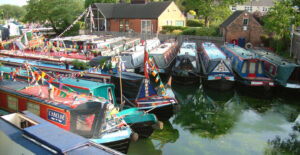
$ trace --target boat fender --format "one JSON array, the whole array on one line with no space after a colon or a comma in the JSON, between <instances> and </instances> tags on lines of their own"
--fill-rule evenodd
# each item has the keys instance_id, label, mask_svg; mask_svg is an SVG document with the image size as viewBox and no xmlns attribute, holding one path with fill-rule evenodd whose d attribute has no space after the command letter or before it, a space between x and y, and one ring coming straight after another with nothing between
<instances>
[{"instance_id":1,"label":"boat fender","mask_svg":"<svg viewBox=\"0 0 300 155\"><path fill-rule=\"evenodd\" d=\"M246 42L245 48L248 49L253 47L253 46L249 41L247 44Z\"/></svg>"},{"instance_id":2,"label":"boat fender","mask_svg":"<svg viewBox=\"0 0 300 155\"><path fill-rule=\"evenodd\" d=\"M137 141L139 137L139 135L135 132L134 131L131 135L131 137L130 137L132 141Z\"/></svg>"},{"instance_id":3,"label":"boat fender","mask_svg":"<svg viewBox=\"0 0 300 155\"><path fill-rule=\"evenodd\" d=\"M180 111L180 105L178 104L176 105L174 105L173 112L174 114Z\"/></svg>"},{"instance_id":4,"label":"boat fender","mask_svg":"<svg viewBox=\"0 0 300 155\"><path fill-rule=\"evenodd\" d=\"M164 125L163 126L163 122L161 121L157 121L156 124L153 125L153 128L158 130L162 130Z\"/></svg>"}]
</instances>

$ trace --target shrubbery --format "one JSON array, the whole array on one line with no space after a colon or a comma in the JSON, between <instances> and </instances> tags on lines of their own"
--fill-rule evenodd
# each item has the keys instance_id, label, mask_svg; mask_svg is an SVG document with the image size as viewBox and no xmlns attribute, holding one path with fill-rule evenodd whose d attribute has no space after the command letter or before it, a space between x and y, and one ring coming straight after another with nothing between
<instances>
[{"instance_id":1,"label":"shrubbery","mask_svg":"<svg viewBox=\"0 0 300 155\"><path fill-rule=\"evenodd\" d=\"M83 70L87 69L89 66L88 64L82 61L77 60L73 60L72 63L72 64L74 67L74 69Z\"/></svg>"},{"instance_id":2,"label":"shrubbery","mask_svg":"<svg viewBox=\"0 0 300 155\"><path fill-rule=\"evenodd\" d=\"M197 28L191 28L187 29L183 31L182 32L183 35L195 35L196 33Z\"/></svg>"},{"instance_id":3,"label":"shrubbery","mask_svg":"<svg viewBox=\"0 0 300 155\"><path fill-rule=\"evenodd\" d=\"M162 27L164 31L165 30L168 32L173 32L175 30L183 30L187 29L187 27L179 26L164 26Z\"/></svg>"},{"instance_id":4,"label":"shrubbery","mask_svg":"<svg viewBox=\"0 0 300 155\"><path fill-rule=\"evenodd\" d=\"M192 27L200 27L204 26L204 23L198 20L194 19L192 20L188 20L186 24L187 26Z\"/></svg>"},{"instance_id":5,"label":"shrubbery","mask_svg":"<svg viewBox=\"0 0 300 155\"><path fill-rule=\"evenodd\" d=\"M202 27L196 30L196 35L201 36L219 36L219 31L218 27L208 27L210 28L204 27Z\"/></svg>"}]
</instances>

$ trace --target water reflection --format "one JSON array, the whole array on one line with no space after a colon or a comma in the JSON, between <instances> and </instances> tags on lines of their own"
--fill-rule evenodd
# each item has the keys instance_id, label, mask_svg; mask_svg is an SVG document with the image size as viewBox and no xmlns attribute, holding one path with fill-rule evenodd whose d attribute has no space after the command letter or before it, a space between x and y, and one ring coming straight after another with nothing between
<instances>
[{"instance_id":1,"label":"water reflection","mask_svg":"<svg viewBox=\"0 0 300 155\"><path fill-rule=\"evenodd\" d=\"M227 133L232 127L237 119L238 112L234 106L234 93L229 91L227 92L220 92L208 89L204 89L200 86L195 92L192 97L190 93L186 95L182 93L174 91L176 89L173 89L175 95L181 105L180 112L175 116L174 123L180 125L184 129L189 130L193 134L199 135L199 136L207 138L215 138L219 136Z\"/></svg>"},{"instance_id":2,"label":"water reflection","mask_svg":"<svg viewBox=\"0 0 300 155\"><path fill-rule=\"evenodd\" d=\"M179 112L166 123L164 131L156 131L148 140L140 140L134 143L130 147L129 154L173 154L177 155L186 154L226 154L230 155L235 154L269 154L268 150L273 149L270 142L275 141L277 135L283 140L291 139L289 134L294 133L293 128L300 111L300 106L297 101L279 97L266 98L258 98L242 93L236 90L222 92L208 89L204 89L200 86L177 86L173 85L167 89L167 94L172 94L178 100L181 107Z\"/></svg>"},{"instance_id":3,"label":"water reflection","mask_svg":"<svg viewBox=\"0 0 300 155\"><path fill-rule=\"evenodd\" d=\"M163 149L165 145L166 144L175 143L179 137L179 132L176 128L175 130L170 122L171 121L165 121L163 130L155 130L153 134L147 139L140 139L136 142L132 142L130 145L130 148L128 154L131 155L161 155L162 153L161 149Z\"/></svg>"}]
</instances>

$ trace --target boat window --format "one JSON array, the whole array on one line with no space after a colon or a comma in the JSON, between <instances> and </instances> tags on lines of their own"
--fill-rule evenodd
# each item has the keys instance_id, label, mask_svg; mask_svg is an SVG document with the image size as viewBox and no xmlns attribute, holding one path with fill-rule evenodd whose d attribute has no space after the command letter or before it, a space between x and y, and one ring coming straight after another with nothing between
<instances>
[{"instance_id":1,"label":"boat window","mask_svg":"<svg viewBox=\"0 0 300 155\"><path fill-rule=\"evenodd\" d=\"M7 94L7 99L8 107L9 109L17 111L18 109L18 99L15 97L8 95Z\"/></svg>"},{"instance_id":2,"label":"boat window","mask_svg":"<svg viewBox=\"0 0 300 155\"><path fill-rule=\"evenodd\" d=\"M95 114L91 114L87 115L81 115L77 116L76 126L76 130L80 132L80 131L85 132L91 131L93 122L94 120Z\"/></svg>"},{"instance_id":3,"label":"boat window","mask_svg":"<svg viewBox=\"0 0 300 155\"><path fill-rule=\"evenodd\" d=\"M113 96L112 93L111 88L108 88L108 99L110 103L114 104Z\"/></svg>"},{"instance_id":4,"label":"boat window","mask_svg":"<svg viewBox=\"0 0 300 155\"><path fill-rule=\"evenodd\" d=\"M269 69L269 73L272 74L273 72L274 66L272 65L270 65Z\"/></svg>"},{"instance_id":5,"label":"boat window","mask_svg":"<svg viewBox=\"0 0 300 155\"><path fill-rule=\"evenodd\" d=\"M249 63L245 62L243 63L242 72L241 70L242 73L246 73L248 64Z\"/></svg>"},{"instance_id":6,"label":"boat window","mask_svg":"<svg viewBox=\"0 0 300 155\"><path fill-rule=\"evenodd\" d=\"M35 103L29 102L26 103L27 109L27 110L33 113L38 116L40 116L40 105Z\"/></svg>"},{"instance_id":7,"label":"boat window","mask_svg":"<svg viewBox=\"0 0 300 155\"><path fill-rule=\"evenodd\" d=\"M263 74L262 63L263 62L259 62L258 65L258 74Z\"/></svg>"},{"instance_id":8,"label":"boat window","mask_svg":"<svg viewBox=\"0 0 300 155\"><path fill-rule=\"evenodd\" d=\"M254 62L250 62L249 71L250 74L254 74L256 70L256 63Z\"/></svg>"},{"instance_id":9,"label":"boat window","mask_svg":"<svg viewBox=\"0 0 300 155\"><path fill-rule=\"evenodd\" d=\"M235 67L237 70L238 66L238 61L239 60L235 59Z\"/></svg>"}]
</instances>

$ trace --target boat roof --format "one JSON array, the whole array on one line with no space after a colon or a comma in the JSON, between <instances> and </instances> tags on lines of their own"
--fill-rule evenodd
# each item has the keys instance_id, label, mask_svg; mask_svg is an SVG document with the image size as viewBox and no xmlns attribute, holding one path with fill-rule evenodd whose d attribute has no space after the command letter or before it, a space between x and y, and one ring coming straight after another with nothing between
<instances>
[{"instance_id":1,"label":"boat roof","mask_svg":"<svg viewBox=\"0 0 300 155\"><path fill-rule=\"evenodd\" d=\"M209 58L210 59L226 59L226 55L213 43L207 42L203 43L201 45L203 48L203 50Z\"/></svg>"},{"instance_id":2,"label":"boat roof","mask_svg":"<svg viewBox=\"0 0 300 155\"><path fill-rule=\"evenodd\" d=\"M224 46L227 48L236 55L243 59L245 59L258 58L258 56L256 54L249 51L245 49L240 47L241 46L237 46L232 44L228 44Z\"/></svg>"},{"instance_id":3,"label":"boat roof","mask_svg":"<svg viewBox=\"0 0 300 155\"><path fill-rule=\"evenodd\" d=\"M259 55L263 57L265 59L273 63L274 64L278 65L291 66L300 66L295 64L279 56L271 51L266 50L261 48L253 48L255 49L250 49L250 51L254 52Z\"/></svg>"},{"instance_id":4,"label":"boat roof","mask_svg":"<svg viewBox=\"0 0 300 155\"><path fill-rule=\"evenodd\" d=\"M55 125L50 123L31 113L27 111L24 111L23 114L19 113L16 113L8 115L2 116L0 120L0 128L3 133L8 136L11 140L25 148L30 151L36 154L56 154L55 151L59 154L87 154L85 153L92 154L101 154L105 155L118 154L122 154L118 152L103 146L99 144L95 144L87 139L80 136L72 133L60 128ZM37 124L27 127L23 129L19 128L8 121L8 118L12 117L18 115L19 116L35 122L37 122ZM50 152L49 150L50 148L54 152ZM49 149L46 149L44 146L48 147Z\"/></svg>"},{"instance_id":5,"label":"boat roof","mask_svg":"<svg viewBox=\"0 0 300 155\"><path fill-rule=\"evenodd\" d=\"M58 95L54 95L54 100L48 100L48 96L49 94L48 90L48 86L34 85L30 86L29 87L27 82L19 81L13 81L9 79L3 79L0 83L0 89L21 96L29 96L30 99L46 104L52 105L58 107L65 109L70 109L75 108L79 105L88 102L89 100L93 100L93 98L92 97L85 94L80 95L76 93L73 92L69 93L69 95L65 97ZM107 100L98 98L98 101L105 103L106 101ZM74 104L75 97L76 98L76 104ZM68 92L68 90L63 90L64 92ZM56 94L55 91L54 94Z\"/></svg>"},{"instance_id":6,"label":"boat roof","mask_svg":"<svg viewBox=\"0 0 300 155\"><path fill-rule=\"evenodd\" d=\"M149 52L149 55L156 54L164 54L167 50L168 52L169 48L176 42L168 42L161 44L159 47L154 49Z\"/></svg>"},{"instance_id":7,"label":"boat roof","mask_svg":"<svg viewBox=\"0 0 300 155\"><path fill-rule=\"evenodd\" d=\"M78 87L88 88L89 90L93 90L98 88L101 87L105 87L109 86L112 87L115 85L108 83L103 83L91 81L79 79L81 80L77 81L77 79L67 78L68 79L54 80L54 82L67 84L69 85L80 86Z\"/></svg>"}]
</instances>

